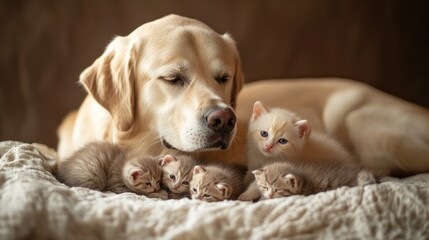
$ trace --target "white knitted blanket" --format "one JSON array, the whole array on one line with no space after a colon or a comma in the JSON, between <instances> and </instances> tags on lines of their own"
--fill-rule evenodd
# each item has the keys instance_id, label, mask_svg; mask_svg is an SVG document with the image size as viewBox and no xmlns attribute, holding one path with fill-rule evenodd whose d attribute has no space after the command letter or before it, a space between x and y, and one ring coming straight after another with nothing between
<instances>
[{"instance_id":1,"label":"white knitted blanket","mask_svg":"<svg viewBox=\"0 0 429 240\"><path fill-rule=\"evenodd\" d=\"M297 196L280 199L260 201L256 203L233 201L210 203L186 199L176 200L163 200L151 199L131 193L116 194L99 192L83 188L71 188L58 182L52 174L56 167L55 154L42 145L7 141L0 144L0 239L167 239L196 239L200 240L215 239L276 239L280 238L303 239L429 239L429 174L422 174L400 180L392 178L378 185L351 188L345 187L307 197Z\"/></svg>"}]
</instances>

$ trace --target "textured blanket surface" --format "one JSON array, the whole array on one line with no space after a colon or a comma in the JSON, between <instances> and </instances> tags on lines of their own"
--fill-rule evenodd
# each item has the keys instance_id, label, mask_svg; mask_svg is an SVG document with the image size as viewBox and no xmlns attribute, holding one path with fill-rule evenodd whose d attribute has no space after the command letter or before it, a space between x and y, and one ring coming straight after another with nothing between
<instances>
[{"instance_id":1,"label":"textured blanket surface","mask_svg":"<svg viewBox=\"0 0 429 240\"><path fill-rule=\"evenodd\" d=\"M56 168L55 153L42 145L7 141L0 144L0 239L167 239L276 239L280 238L307 239L429 239L429 174L422 174L401 180L390 178L378 185L351 188L345 187L307 197L297 196L279 199L261 201L256 203L233 201L210 203L186 199L176 200L165 200L151 199L131 193L116 194L99 192L83 188L71 188L57 181L53 174Z\"/></svg>"}]
</instances>

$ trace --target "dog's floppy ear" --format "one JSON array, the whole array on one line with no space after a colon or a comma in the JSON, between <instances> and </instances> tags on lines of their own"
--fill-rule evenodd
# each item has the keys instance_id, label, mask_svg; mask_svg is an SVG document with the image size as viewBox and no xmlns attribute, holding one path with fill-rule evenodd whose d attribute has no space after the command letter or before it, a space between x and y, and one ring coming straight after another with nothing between
<instances>
[{"instance_id":1,"label":"dog's floppy ear","mask_svg":"<svg viewBox=\"0 0 429 240\"><path fill-rule=\"evenodd\" d=\"M226 40L229 41L233 48L235 52L236 57L235 66L235 72L233 81L233 85L231 95L231 105L234 109L236 106L236 102L237 96L243 86L245 79L244 81L244 76L241 65L241 61L238 50L236 46L236 44L232 37L227 33L226 33L221 36Z\"/></svg>"},{"instance_id":2,"label":"dog's floppy ear","mask_svg":"<svg viewBox=\"0 0 429 240\"><path fill-rule=\"evenodd\" d=\"M126 131L130 129L134 119L134 113L135 101L134 86L135 82L134 77L135 73L134 68L135 62L134 49L127 39L123 37L116 37L108 46L105 52L91 66L84 70L80 76L80 81L86 89L98 103L108 110L112 117L117 128L122 131Z\"/></svg>"}]
</instances>

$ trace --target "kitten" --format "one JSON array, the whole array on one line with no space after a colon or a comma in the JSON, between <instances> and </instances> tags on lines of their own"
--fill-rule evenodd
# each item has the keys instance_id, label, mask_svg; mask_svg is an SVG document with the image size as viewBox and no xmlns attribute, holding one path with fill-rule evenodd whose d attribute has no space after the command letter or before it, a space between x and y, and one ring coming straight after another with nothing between
<instances>
[{"instance_id":1,"label":"kitten","mask_svg":"<svg viewBox=\"0 0 429 240\"><path fill-rule=\"evenodd\" d=\"M192 180L190 186L190 188L192 199L198 199L203 200L209 202L213 202L227 200L232 200L237 198L239 194L243 191L242 178L239 173L234 171L235 170L229 167L224 167L216 165L211 165L203 167L199 165L194 167Z\"/></svg>"},{"instance_id":2,"label":"kitten","mask_svg":"<svg viewBox=\"0 0 429 240\"><path fill-rule=\"evenodd\" d=\"M185 155L181 155L174 157L170 155L167 155L160 159L159 160L159 165L161 166L163 173L162 182L163 186L167 187L169 191L169 198L181 198L190 196L190 183L192 179L193 171L194 166L198 163L190 156Z\"/></svg>"},{"instance_id":3,"label":"kitten","mask_svg":"<svg viewBox=\"0 0 429 240\"><path fill-rule=\"evenodd\" d=\"M162 172L157 163L157 159L146 157L127 160L123 151L113 144L102 142L91 142L76 152L65 161L59 164L58 169L57 176L59 180L69 186L79 186L101 191L111 191L116 193L129 192L129 191L150 196L163 198L162 193L158 194L152 194L159 191Z\"/></svg>"},{"instance_id":4,"label":"kitten","mask_svg":"<svg viewBox=\"0 0 429 240\"><path fill-rule=\"evenodd\" d=\"M239 200L254 200L260 197L267 199L285 197L292 195L309 195L338 188L342 186L347 186L351 187L358 186L362 186L377 183L376 178L372 172L364 168L360 164L327 162L323 163L320 162L308 163L277 162L269 164L262 168L252 171L256 181L250 185L246 192L240 195Z\"/></svg>"},{"instance_id":5,"label":"kitten","mask_svg":"<svg viewBox=\"0 0 429 240\"><path fill-rule=\"evenodd\" d=\"M248 173L246 177L247 183L253 179L251 172L271 162L282 161L284 160L305 162L326 161L352 162L354 157L339 143L335 139L330 137L326 134L316 131L312 131L309 121L301 119L293 113L287 110L279 108L275 108L269 109L258 101L254 104L252 116L249 123L247 155L248 159Z\"/></svg>"}]
</instances>

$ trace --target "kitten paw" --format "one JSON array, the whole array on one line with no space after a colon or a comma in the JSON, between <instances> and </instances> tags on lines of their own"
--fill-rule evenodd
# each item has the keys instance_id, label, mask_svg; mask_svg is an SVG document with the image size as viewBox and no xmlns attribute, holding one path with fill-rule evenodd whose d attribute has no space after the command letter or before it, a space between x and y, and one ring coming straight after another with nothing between
<instances>
[{"instance_id":1,"label":"kitten paw","mask_svg":"<svg viewBox=\"0 0 429 240\"><path fill-rule=\"evenodd\" d=\"M237 199L237 200L242 201L252 201L254 200L253 196L250 195L245 193L242 193Z\"/></svg>"},{"instance_id":2,"label":"kitten paw","mask_svg":"<svg viewBox=\"0 0 429 240\"><path fill-rule=\"evenodd\" d=\"M189 196L185 194L178 194L171 192L169 193L168 194L168 199L179 199L186 198Z\"/></svg>"},{"instance_id":3,"label":"kitten paw","mask_svg":"<svg viewBox=\"0 0 429 240\"><path fill-rule=\"evenodd\" d=\"M128 192L130 192L130 189L123 185L123 184L120 184L112 186L109 190L110 191L117 194Z\"/></svg>"},{"instance_id":4,"label":"kitten paw","mask_svg":"<svg viewBox=\"0 0 429 240\"><path fill-rule=\"evenodd\" d=\"M376 179L374 175L371 171L367 170L363 170L359 172L357 176L357 182L358 186L364 186L373 184L377 183Z\"/></svg>"},{"instance_id":5,"label":"kitten paw","mask_svg":"<svg viewBox=\"0 0 429 240\"><path fill-rule=\"evenodd\" d=\"M147 197L152 198L156 198L164 200L167 200L168 198L168 193L164 190L159 190L161 191L150 193L148 194Z\"/></svg>"}]
</instances>

